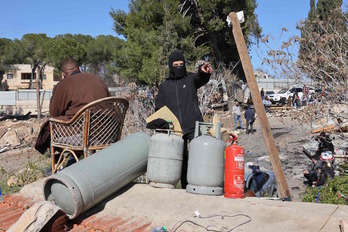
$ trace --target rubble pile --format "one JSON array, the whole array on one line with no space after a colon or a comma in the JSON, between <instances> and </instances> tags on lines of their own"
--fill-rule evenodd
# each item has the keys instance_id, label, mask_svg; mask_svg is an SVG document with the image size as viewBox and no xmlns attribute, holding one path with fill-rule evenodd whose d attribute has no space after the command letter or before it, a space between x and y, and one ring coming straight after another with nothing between
<instances>
[{"instance_id":1,"label":"rubble pile","mask_svg":"<svg viewBox=\"0 0 348 232\"><path fill-rule=\"evenodd\" d=\"M41 125L46 119L31 118L27 120L8 119L0 121L0 174L0 182L6 183L8 187L10 187L14 190L23 185L42 179L44 176L43 169L47 168L51 160L47 158L35 151L34 147Z\"/></svg>"},{"instance_id":2,"label":"rubble pile","mask_svg":"<svg viewBox=\"0 0 348 232\"><path fill-rule=\"evenodd\" d=\"M41 125L45 119L39 120L34 118L24 121L18 121L14 119L8 119L0 122L0 153L10 150L23 147L32 146L35 142L39 132Z\"/></svg>"}]
</instances>

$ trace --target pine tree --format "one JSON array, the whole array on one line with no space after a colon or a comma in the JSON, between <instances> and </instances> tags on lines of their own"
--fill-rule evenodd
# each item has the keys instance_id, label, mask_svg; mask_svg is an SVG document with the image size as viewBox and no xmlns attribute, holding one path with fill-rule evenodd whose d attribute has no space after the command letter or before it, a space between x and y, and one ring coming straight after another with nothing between
<instances>
[{"instance_id":1,"label":"pine tree","mask_svg":"<svg viewBox=\"0 0 348 232\"><path fill-rule=\"evenodd\" d=\"M130 5L129 13L111 10L110 14L114 20L114 30L119 34L124 36L126 40L126 45L123 51L123 55L120 59L118 70L120 74L127 77L136 78L145 83L150 84L158 84L160 80L166 78L168 70L167 62L167 58L170 53L175 50L179 50L183 52L187 61L190 70L195 71L194 65L197 60L208 60L212 62L215 67L222 64L228 67L239 60L238 53L235 46L230 27L226 24L226 19L229 13L233 11L244 11L246 22L242 27L246 42L249 46L253 41L257 41L261 34L261 29L258 24L257 17L254 12L257 5L255 0L199 0L182 0L178 1L170 0L133 0Z\"/></svg>"},{"instance_id":2,"label":"pine tree","mask_svg":"<svg viewBox=\"0 0 348 232\"><path fill-rule=\"evenodd\" d=\"M300 27L301 34L299 60L298 64L310 79L323 81L326 83L334 81L343 81L347 80L347 68L346 66L348 45L347 36L347 18L341 8L342 0L318 0L316 7L314 7L314 1L310 0L311 8L307 18Z\"/></svg>"},{"instance_id":3,"label":"pine tree","mask_svg":"<svg viewBox=\"0 0 348 232\"><path fill-rule=\"evenodd\" d=\"M316 15L315 0L310 0L310 10L308 14L308 20L312 21L313 20L314 20Z\"/></svg>"}]
</instances>

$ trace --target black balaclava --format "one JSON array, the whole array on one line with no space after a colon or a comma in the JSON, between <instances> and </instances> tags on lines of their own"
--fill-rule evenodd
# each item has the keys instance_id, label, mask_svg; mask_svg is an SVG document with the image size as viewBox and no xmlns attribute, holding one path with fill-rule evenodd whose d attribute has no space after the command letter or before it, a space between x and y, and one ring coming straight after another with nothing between
<instances>
[{"instance_id":1,"label":"black balaclava","mask_svg":"<svg viewBox=\"0 0 348 232\"><path fill-rule=\"evenodd\" d=\"M170 71L169 72L169 77L172 79L179 79L183 77L186 73L186 66L185 59L182 53L175 51L169 57L169 63L168 63ZM175 62L176 61L183 61L185 65L177 67L173 67L173 62Z\"/></svg>"}]
</instances>

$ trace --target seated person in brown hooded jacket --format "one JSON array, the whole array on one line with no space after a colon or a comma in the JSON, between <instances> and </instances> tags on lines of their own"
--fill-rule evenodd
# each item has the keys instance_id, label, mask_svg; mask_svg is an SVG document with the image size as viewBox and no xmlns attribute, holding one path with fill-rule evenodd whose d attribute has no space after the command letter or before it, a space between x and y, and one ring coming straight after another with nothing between
<instances>
[{"instance_id":1,"label":"seated person in brown hooded jacket","mask_svg":"<svg viewBox=\"0 0 348 232\"><path fill-rule=\"evenodd\" d=\"M53 88L49 109L50 117L67 121L71 119L81 108L89 103L99 99L112 96L111 95L105 83L98 77L96 75L80 72L79 66L76 60L72 58L66 58L61 62L62 80ZM40 153L44 154L50 144L50 131L48 121L46 121L41 128L39 136L36 142L35 147Z\"/></svg>"}]
</instances>

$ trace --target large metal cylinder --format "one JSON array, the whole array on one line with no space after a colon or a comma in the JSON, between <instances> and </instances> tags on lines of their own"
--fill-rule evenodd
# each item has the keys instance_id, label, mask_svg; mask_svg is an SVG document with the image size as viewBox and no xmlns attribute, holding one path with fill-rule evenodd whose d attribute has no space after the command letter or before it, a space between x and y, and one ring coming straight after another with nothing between
<instances>
[{"instance_id":1,"label":"large metal cylinder","mask_svg":"<svg viewBox=\"0 0 348 232\"><path fill-rule=\"evenodd\" d=\"M149 152L148 164L147 169L147 177L150 182L151 186L155 187L174 188L176 183L180 180L181 176L183 156L183 151L184 143L183 139L179 136L174 134L174 132L170 130L162 130L166 133L157 133L151 137L151 142Z\"/></svg>"},{"instance_id":2,"label":"large metal cylinder","mask_svg":"<svg viewBox=\"0 0 348 232\"><path fill-rule=\"evenodd\" d=\"M129 183L146 172L147 161L149 152L150 136L143 133L134 133L104 149L81 161L74 164L51 176L45 181L43 189L45 199L54 202L72 219L89 209Z\"/></svg>"},{"instance_id":3,"label":"large metal cylinder","mask_svg":"<svg viewBox=\"0 0 348 232\"><path fill-rule=\"evenodd\" d=\"M207 127L212 127L214 124L198 122L197 121L196 126L195 138L191 142L189 146L189 155L187 177L188 184L186 188L187 192L200 194L213 195L223 195L224 166L224 155L225 143L221 139L221 126L218 122L216 138L215 138L207 134Z\"/></svg>"}]
</instances>

